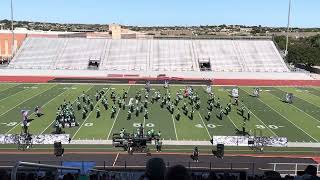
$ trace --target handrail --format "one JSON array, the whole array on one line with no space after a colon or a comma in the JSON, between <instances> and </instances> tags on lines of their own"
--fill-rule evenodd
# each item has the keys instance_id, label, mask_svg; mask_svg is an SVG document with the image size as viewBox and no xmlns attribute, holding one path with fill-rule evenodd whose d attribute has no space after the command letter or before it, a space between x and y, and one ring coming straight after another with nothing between
<instances>
[{"instance_id":1,"label":"handrail","mask_svg":"<svg viewBox=\"0 0 320 180\"><path fill-rule=\"evenodd\" d=\"M315 164L309 163L267 163L270 164L272 166L272 170L275 171L279 172L281 175L281 172L285 172L285 174L288 174L288 172L295 172L292 174L296 175L298 171L304 170L303 169L299 169L299 166L306 166L311 165L316 166L317 170L317 173L319 176L320 172L320 168L319 170L320 164L313 163ZM282 165L291 166L294 168L281 169L283 168L278 169L276 168L280 168L278 167Z\"/></svg>"},{"instance_id":2,"label":"handrail","mask_svg":"<svg viewBox=\"0 0 320 180\"><path fill-rule=\"evenodd\" d=\"M16 175L19 168L20 167L22 166L27 167L35 167L39 168L54 169L59 169L74 170L78 172L76 173L80 174L81 169L80 168L72 167L59 166L53 165L44 164L34 163L20 161L15 164L15 165L12 169L11 176L11 180L16 180Z\"/></svg>"}]
</instances>

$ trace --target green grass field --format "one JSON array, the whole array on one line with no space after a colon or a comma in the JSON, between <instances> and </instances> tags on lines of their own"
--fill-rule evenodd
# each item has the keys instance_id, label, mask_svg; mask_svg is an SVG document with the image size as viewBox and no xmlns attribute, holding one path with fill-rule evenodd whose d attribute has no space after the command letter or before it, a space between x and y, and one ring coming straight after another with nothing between
<instances>
[{"instance_id":1,"label":"green grass field","mask_svg":"<svg viewBox=\"0 0 320 180\"><path fill-rule=\"evenodd\" d=\"M127 115L128 107L124 110L117 108L117 112L115 118L111 120L111 108L105 110L100 101L96 102L94 96L97 90L105 89L111 107L112 102L109 94L113 91L121 97L123 89L128 89L128 95L126 105L131 97L133 99L137 91L144 91L144 85L101 85L79 84L6 84L2 83L0 87L0 134L7 134L20 133L21 129L21 109L28 109L33 112L34 108L38 105L42 107L42 111L44 115L38 118L33 114L28 118L35 119L31 122L29 130L33 134L45 134L50 133L54 130L53 125L56 115L56 111L58 106L63 103L64 99L73 103L81 95L83 91L90 95L95 107L100 106L101 116L96 119L96 111L89 112L87 118L82 119L81 111L76 111L76 105L74 104L76 118L81 126L63 129L73 139L77 140L108 139L112 139L112 133L118 133L122 128L126 128L127 132L136 132L137 124L144 123L146 131L152 128L157 132L162 131L162 138L169 140L209 140L211 136L220 135L237 135L237 129L242 129L243 117L238 114L237 107L232 106L232 111L220 121L215 115L219 112L215 107L213 111L210 121L206 120L207 111L208 104L206 103L209 96L205 91L205 86L193 86L194 90L198 93L201 101L201 107L199 111L195 111L193 120L191 120L181 112L181 117L178 122L174 117L176 113L175 111L172 116L166 108L160 108L160 102L150 103L148 108L149 114L149 119L144 119L141 113L137 118L133 112L131 120L127 120ZM308 88L290 87L261 87L262 91L259 98L251 97L252 87L239 87L240 101L240 106L243 105L246 109L250 109L252 113L251 118L246 124L246 129L252 133L257 129L261 129L263 136L273 136L286 137L292 142L320 142L320 88L312 87ZM215 86L213 89L216 96L220 98L222 106L225 107L230 100L229 94L233 87L223 87ZM291 92L295 95L293 104L288 104L281 101L286 92ZM171 92L171 99L175 99L175 93L186 86L172 86L167 90ZM153 85L151 93L153 94L154 90L159 90L162 95L168 91L161 86ZM184 99L178 106L182 106Z\"/></svg>"}]
</instances>

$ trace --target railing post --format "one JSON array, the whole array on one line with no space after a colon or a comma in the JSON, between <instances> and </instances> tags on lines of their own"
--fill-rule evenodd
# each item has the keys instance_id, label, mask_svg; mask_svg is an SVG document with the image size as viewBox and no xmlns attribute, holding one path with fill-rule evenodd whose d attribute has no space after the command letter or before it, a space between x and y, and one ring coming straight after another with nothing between
<instances>
[{"instance_id":1,"label":"railing post","mask_svg":"<svg viewBox=\"0 0 320 180\"><path fill-rule=\"evenodd\" d=\"M230 168L232 171L233 167L233 163L230 163Z\"/></svg>"},{"instance_id":2,"label":"railing post","mask_svg":"<svg viewBox=\"0 0 320 180\"><path fill-rule=\"evenodd\" d=\"M61 162L60 160L60 166L64 165L63 164L62 160ZM62 169L60 169L60 174L62 174Z\"/></svg>"},{"instance_id":3,"label":"railing post","mask_svg":"<svg viewBox=\"0 0 320 180\"><path fill-rule=\"evenodd\" d=\"M319 164L317 164L317 176L319 173Z\"/></svg>"},{"instance_id":4,"label":"railing post","mask_svg":"<svg viewBox=\"0 0 320 180\"><path fill-rule=\"evenodd\" d=\"M104 170L106 170L106 162L104 161L103 160L104 164Z\"/></svg>"},{"instance_id":5,"label":"railing post","mask_svg":"<svg viewBox=\"0 0 320 180\"><path fill-rule=\"evenodd\" d=\"M298 168L298 164L296 162L295 167L295 175L297 175Z\"/></svg>"},{"instance_id":6,"label":"railing post","mask_svg":"<svg viewBox=\"0 0 320 180\"><path fill-rule=\"evenodd\" d=\"M38 169L39 173L40 171L40 166ZM40 161L38 161L38 164L40 164Z\"/></svg>"},{"instance_id":7,"label":"railing post","mask_svg":"<svg viewBox=\"0 0 320 180\"><path fill-rule=\"evenodd\" d=\"M252 163L252 175L255 176L255 163Z\"/></svg>"},{"instance_id":8,"label":"railing post","mask_svg":"<svg viewBox=\"0 0 320 180\"><path fill-rule=\"evenodd\" d=\"M188 161L188 166L190 170L190 161Z\"/></svg>"},{"instance_id":9,"label":"railing post","mask_svg":"<svg viewBox=\"0 0 320 180\"><path fill-rule=\"evenodd\" d=\"M82 161L81 164L81 171L84 172L84 161Z\"/></svg>"},{"instance_id":10,"label":"railing post","mask_svg":"<svg viewBox=\"0 0 320 180\"><path fill-rule=\"evenodd\" d=\"M127 166L126 161L125 160L125 170Z\"/></svg>"},{"instance_id":11,"label":"railing post","mask_svg":"<svg viewBox=\"0 0 320 180\"><path fill-rule=\"evenodd\" d=\"M273 170L276 171L276 163L272 164L274 165Z\"/></svg>"}]
</instances>

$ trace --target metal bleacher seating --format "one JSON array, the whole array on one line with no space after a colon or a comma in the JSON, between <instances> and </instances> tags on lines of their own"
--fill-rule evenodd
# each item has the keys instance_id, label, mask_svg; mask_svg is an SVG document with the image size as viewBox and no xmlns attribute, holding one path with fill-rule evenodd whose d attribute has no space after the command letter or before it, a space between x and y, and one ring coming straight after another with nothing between
<instances>
[{"instance_id":1,"label":"metal bleacher seating","mask_svg":"<svg viewBox=\"0 0 320 180\"><path fill-rule=\"evenodd\" d=\"M27 69L32 68L36 68L47 69L51 66L62 47L66 40L67 39L49 38L27 38L24 42L22 46L17 53L9 67L20 68L25 68Z\"/></svg>"},{"instance_id":2,"label":"metal bleacher seating","mask_svg":"<svg viewBox=\"0 0 320 180\"><path fill-rule=\"evenodd\" d=\"M135 70L139 71L143 70L143 71L147 70L147 67L149 55L148 53L149 51L149 41L147 40L125 39L121 40L108 40L108 44L105 55L103 64L102 65L101 69L110 70Z\"/></svg>"},{"instance_id":3,"label":"metal bleacher seating","mask_svg":"<svg viewBox=\"0 0 320 180\"><path fill-rule=\"evenodd\" d=\"M190 40L153 40L152 42L152 46L150 54L151 54L151 64L150 66L152 71L193 71L195 68L195 62L192 51L191 42Z\"/></svg>"},{"instance_id":4,"label":"metal bleacher seating","mask_svg":"<svg viewBox=\"0 0 320 180\"><path fill-rule=\"evenodd\" d=\"M104 48L106 41L102 39L98 39L92 40L93 39L75 38L69 38L65 47L58 58L54 66L58 69L86 69L88 65L90 59L99 59L103 56L104 50Z\"/></svg>"},{"instance_id":5,"label":"metal bleacher seating","mask_svg":"<svg viewBox=\"0 0 320 180\"><path fill-rule=\"evenodd\" d=\"M209 62L211 66L211 70L215 72L290 72L273 42L269 40L188 40L132 39L122 39L118 40L104 39L66 38L27 38L8 67L15 68L23 68L28 69L32 68L51 69L72 69L79 70L88 68L89 59L101 60L99 70L140 71L170 71L175 72L200 71L199 66L199 60L205 60Z\"/></svg>"}]
</instances>

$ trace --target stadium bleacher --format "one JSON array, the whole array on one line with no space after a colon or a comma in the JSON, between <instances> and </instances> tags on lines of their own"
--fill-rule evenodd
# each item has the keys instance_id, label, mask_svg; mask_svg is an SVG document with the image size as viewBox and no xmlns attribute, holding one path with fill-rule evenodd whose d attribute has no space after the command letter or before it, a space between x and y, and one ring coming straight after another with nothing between
<instances>
[{"instance_id":1,"label":"stadium bleacher","mask_svg":"<svg viewBox=\"0 0 320 180\"><path fill-rule=\"evenodd\" d=\"M29 69L33 68L42 69L72 69L81 70L88 68L89 59L101 60L100 70L154 71L183 72L200 71L199 66L199 60L207 60L211 65L211 71L218 72L290 72L280 55L273 42L269 40L154 40L124 39L117 40L105 39L64 38L27 38L14 58L9 66L12 68Z\"/></svg>"},{"instance_id":2,"label":"stadium bleacher","mask_svg":"<svg viewBox=\"0 0 320 180\"><path fill-rule=\"evenodd\" d=\"M16 68L24 68L28 69L35 68L49 69L52 64L53 63L54 63L57 56L62 49L64 44L65 44L67 39L62 39L54 38L56 39L40 38L27 38L24 42L18 53L16 54L15 59L16 59L13 66Z\"/></svg>"},{"instance_id":3,"label":"stadium bleacher","mask_svg":"<svg viewBox=\"0 0 320 180\"><path fill-rule=\"evenodd\" d=\"M103 55L104 51L104 47L106 42L105 40L97 39L93 40L81 38L71 38L67 40L66 44L67 43L60 53L60 56L57 57L56 62L54 66L54 68L61 69L85 69L87 68L89 59L100 59Z\"/></svg>"},{"instance_id":4,"label":"stadium bleacher","mask_svg":"<svg viewBox=\"0 0 320 180\"><path fill-rule=\"evenodd\" d=\"M107 40L108 44L102 65L101 69L110 70L136 70L138 71L143 70L147 70L148 62L148 48L149 42L146 40Z\"/></svg>"},{"instance_id":5,"label":"stadium bleacher","mask_svg":"<svg viewBox=\"0 0 320 180\"><path fill-rule=\"evenodd\" d=\"M151 55L150 60L151 64L151 68L153 71L199 71L198 69L196 70L195 61L195 60L192 54L192 50L191 45L192 41L188 40L151 40L152 46L150 54Z\"/></svg>"}]
</instances>

